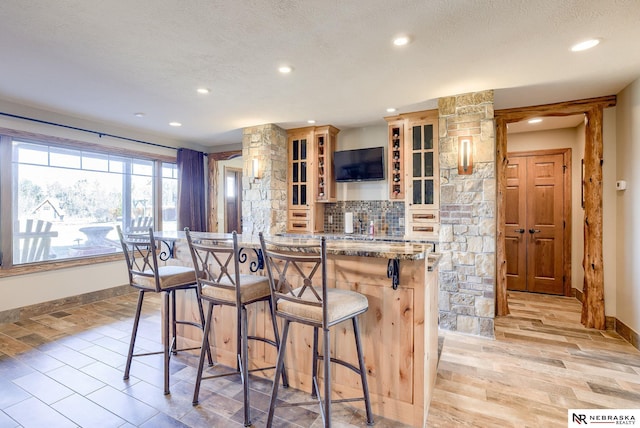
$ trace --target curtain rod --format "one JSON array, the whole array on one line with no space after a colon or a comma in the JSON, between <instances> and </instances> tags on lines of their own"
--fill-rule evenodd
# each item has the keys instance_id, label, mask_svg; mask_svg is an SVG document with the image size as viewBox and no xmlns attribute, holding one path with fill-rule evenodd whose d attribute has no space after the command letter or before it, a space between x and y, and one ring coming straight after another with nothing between
<instances>
[{"instance_id":1,"label":"curtain rod","mask_svg":"<svg viewBox=\"0 0 640 428\"><path fill-rule=\"evenodd\" d=\"M41 120L13 114L2 112L0 112L0 115L6 116L19 119L26 120L43 124L65 128L89 133L96 134L101 138L105 136L132 142L174 150L178 150L177 148L141 140L134 139L103 132L95 131L87 129L66 125L48 121Z\"/></svg>"}]
</instances>

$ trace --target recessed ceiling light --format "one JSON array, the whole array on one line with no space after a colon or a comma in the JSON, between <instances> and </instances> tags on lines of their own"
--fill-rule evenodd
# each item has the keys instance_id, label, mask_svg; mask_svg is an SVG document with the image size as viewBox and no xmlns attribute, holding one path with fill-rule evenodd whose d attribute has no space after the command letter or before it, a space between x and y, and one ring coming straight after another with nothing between
<instances>
[{"instance_id":1,"label":"recessed ceiling light","mask_svg":"<svg viewBox=\"0 0 640 428\"><path fill-rule=\"evenodd\" d=\"M173 127L181 127L183 123L177 122L173 121L175 122L170 122L169 125Z\"/></svg>"},{"instance_id":2,"label":"recessed ceiling light","mask_svg":"<svg viewBox=\"0 0 640 428\"><path fill-rule=\"evenodd\" d=\"M138 112L134 113L134 116L140 118L144 117L145 115L145 113L141 112Z\"/></svg>"},{"instance_id":3,"label":"recessed ceiling light","mask_svg":"<svg viewBox=\"0 0 640 428\"><path fill-rule=\"evenodd\" d=\"M390 107L392 108L387 108L386 111L390 113L392 113L396 111L396 108L394 108Z\"/></svg>"},{"instance_id":4,"label":"recessed ceiling light","mask_svg":"<svg viewBox=\"0 0 640 428\"><path fill-rule=\"evenodd\" d=\"M596 46L600 43L600 39L591 39L576 44L571 47L571 51L576 52L587 50L592 48Z\"/></svg>"},{"instance_id":5,"label":"recessed ceiling light","mask_svg":"<svg viewBox=\"0 0 640 428\"><path fill-rule=\"evenodd\" d=\"M286 74L291 73L292 69L292 67L287 65L283 65L278 68L278 71L283 74Z\"/></svg>"},{"instance_id":6,"label":"recessed ceiling light","mask_svg":"<svg viewBox=\"0 0 640 428\"><path fill-rule=\"evenodd\" d=\"M536 119L532 119L527 122L530 124L535 124L543 122L541 118L534 118Z\"/></svg>"},{"instance_id":7,"label":"recessed ceiling light","mask_svg":"<svg viewBox=\"0 0 640 428\"><path fill-rule=\"evenodd\" d=\"M409 36L401 35L403 36L399 36L393 39L393 44L396 46L403 46L407 45L410 41L410 37Z\"/></svg>"},{"instance_id":8,"label":"recessed ceiling light","mask_svg":"<svg viewBox=\"0 0 640 428\"><path fill-rule=\"evenodd\" d=\"M198 88L197 91L199 94L206 94L210 93L210 90L207 88Z\"/></svg>"},{"instance_id":9,"label":"recessed ceiling light","mask_svg":"<svg viewBox=\"0 0 640 428\"><path fill-rule=\"evenodd\" d=\"M316 122L315 120L311 119L306 122L309 124L315 124Z\"/></svg>"}]
</instances>

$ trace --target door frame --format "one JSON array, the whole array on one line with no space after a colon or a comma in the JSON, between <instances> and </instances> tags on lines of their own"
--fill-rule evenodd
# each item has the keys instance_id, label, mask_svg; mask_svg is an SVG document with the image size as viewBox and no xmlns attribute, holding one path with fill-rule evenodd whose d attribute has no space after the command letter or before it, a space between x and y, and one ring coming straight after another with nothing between
<instances>
[{"instance_id":1,"label":"door frame","mask_svg":"<svg viewBox=\"0 0 640 428\"><path fill-rule=\"evenodd\" d=\"M583 266L587 266L585 273L581 322L588 328L605 329L603 256L602 239L602 178L603 144L602 129L603 109L616 106L616 95L530 107L496 110L494 115L496 128L497 230L496 255L497 260L496 285L496 316L509 315L506 285L506 268L504 223L505 217L505 204L507 153L507 124L537 117L585 114L586 118L585 133L585 212L584 230L585 236L584 244L585 248Z\"/></svg>"},{"instance_id":2,"label":"door frame","mask_svg":"<svg viewBox=\"0 0 640 428\"><path fill-rule=\"evenodd\" d=\"M208 231L218 232L218 205L217 201L218 193L218 161L229 160L242 155L242 150L236 150L234 151L230 151L207 154L208 162L208 175L207 179L208 191L208 198L207 202L208 206Z\"/></svg>"},{"instance_id":3,"label":"door frame","mask_svg":"<svg viewBox=\"0 0 640 428\"><path fill-rule=\"evenodd\" d=\"M572 192L571 181L572 173L572 152L571 148L561 148L557 149L549 149L525 151L511 152L507 151L507 155L522 157L531 156L538 156L562 154L564 167L563 178L563 190L564 194L563 203L563 219L564 223L563 234L563 279L563 294L568 297L572 295L571 259L572 249L572 242L571 238L572 232ZM506 280L506 270L505 272L505 282Z\"/></svg>"},{"instance_id":4,"label":"door frame","mask_svg":"<svg viewBox=\"0 0 640 428\"><path fill-rule=\"evenodd\" d=\"M243 172L241 168L234 167L224 166L223 171L223 184L222 182L223 190L223 200L224 202L223 213L224 231L228 230L227 205L227 188L226 181L227 173L230 172L239 173L240 180L236 181L236 196L239 214L238 222L241 230L237 232L241 235L242 225L242 211L241 207L242 201L242 176Z\"/></svg>"}]
</instances>

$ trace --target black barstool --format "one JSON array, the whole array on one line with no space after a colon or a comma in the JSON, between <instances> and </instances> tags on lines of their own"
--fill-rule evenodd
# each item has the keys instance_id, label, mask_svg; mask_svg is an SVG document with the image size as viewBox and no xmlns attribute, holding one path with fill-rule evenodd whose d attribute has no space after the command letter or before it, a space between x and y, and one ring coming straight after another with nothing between
<instances>
[{"instance_id":1,"label":"black barstool","mask_svg":"<svg viewBox=\"0 0 640 428\"><path fill-rule=\"evenodd\" d=\"M275 366L248 370L248 340L257 340L271 345L279 349L280 345L279 335L271 303L269 282L266 277L240 273L238 239L235 230L231 235L231 240L215 241L191 232L185 227L185 232L196 271L200 298L208 303L205 327L193 399L193 404L197 405L201 380L239 374L243 382L244 426L250 426L249 372L274 369ZM212 314L214 305L234 306L236 310L237 367L235 371L203 377L205 350L209 350L209 336L212 326ZM247 305L259 302L268 302L269 306L274 334L274 340L248 334ZM283 386L288 387L286 373L282 373Z\"/></svg>"},{"instance_id":2,"label":"black barstool","mask_svg":"<svg viewBox=\"0 0 640 428\"><path fill-rule=\"evenodd\" d=\"M125 257L128 271L130 285L139 290L137 305L124 374L125 381L129 376L133 357L164 354L164 393L169 395L169 371L170 355L182 351L200 349L196 347L177 349L177 324L193 326L204 330L204 313L200 298L197 299L200 318L200 323L187 320L178 320L176 310L176 290L192 290L197 296L198 290L196 280L195 270L190 267L170 265L158 266L156 241L151 227L148 231L124 235L121 228L117 225L117 230ZM144 297L147 292L162 293L164 298L163 333L163 351L140 353L134 353L135 344ZM208 359L212 363L211 355L207 351Z\"/></svg>"},{"instance_id":3,"label":"black barstool","mask_svg":"<svg viewBox=\"0 0 640 428\"><path fill-rule=\"evenodd\" d=\"M363 294L353 291L327 287L326 246L325 238L322 237L319 244L309 245L288 245L266 240L261 232L259 237L270 284L275 316L284 319L281 342L281 346L279 350L267 422L267 427L271 427L277 402L279 376L284 369L284 358L290 322L296 322L312 326L314 330L313 351L312 396L317 399L325 427L331 427L331 402L348 402L364 400L367 424L371 426L374 422L370 403L368 386L361 344L358 316L368 310L368 299ZM359 368L345 361L330 357L330 327L348 320L352 321ZM363 397L331 400L331 363L336 363L348 368L361 376ZM320 394L317 374L318 360L323 360L324 392L324 400ZM318 351L318 332L320 328L323 334L323 350L321 355ZM315 402L300 402L298 403L286 403L286 406L311 404ZM302 284L299 288L293 284Z\"/></svg>"}]
</instances>

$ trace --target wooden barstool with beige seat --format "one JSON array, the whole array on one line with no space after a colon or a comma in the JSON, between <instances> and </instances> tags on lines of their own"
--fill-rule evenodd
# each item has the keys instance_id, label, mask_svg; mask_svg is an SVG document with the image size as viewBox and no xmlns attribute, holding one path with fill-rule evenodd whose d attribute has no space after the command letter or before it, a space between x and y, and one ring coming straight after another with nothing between
<instances>
[{"instance_id":1,"label":"wooden barstool with beige seat","mask_svg":"<svg viewBox=\"0 0 640 428\"><path fill-rule=\"evenodd\" d=\"M248 340L257 340L274 346L277 350L280 346L279 336L271 302L271 293L268 279L262 275L240 274L238 237L235 231L231 234L231 239L213 240L206 236L201 237L185 228L186 235L198 279L200 298L208 303L204 333L192 405L198 404L201 380L240 374L243 385L244 425L250 426L249 372L275 369L275 366L257 368L249 371ZM214 305L232 306L236 308L236 323L237 363L236 370L203 377L205 350L209 350L209 334L212 328L212 314ZM248 334L247 306L259 302L269 302L274 336L274 340ZM283 386L288 387L286 373L282 373Z\"/></svg>"},{"instance_id":2,"label":"wooden barstool with beige seat","mask_svg":"<svg viewBox=\"0 0 640 428\"><path fill-rule=\"evenodd\" d=\"M284 359L290 323L295 322L314 327L312 377L311 381L312 397L317 399L325 427L331 427L331 404L341 402L364 401L367 425L373 425L373 421L365 366L361 343L358 316L368 310L368 298L359 292L327 287L327 258L325 237L321 238L319 244L293 246L266 240L260 232L261 247L270 283L275 316L284 319L280 348L278 356L267 422L267 428L272 426L277 401L279 376L284 369ZM348 320L352 322L359 368L341 359L330 357L330 328ZM331 363L336 363L348 368L360 375L363 397L331 400ZM320 394L318 375L318 360L323 360L324 397ZM320 328L323 334L323 348L321 355L318 351L318 332ZM284 403L284 406L315 404L315 402Z\"/></svg>"},{"instance_id":3,"label":"wooden barstool with beige seat","mask_svg":"<svg viewBox=\"0 0 640 428\"><path fill-rule=\"evenodd\" d=\"M132 234L123 234L121 227L117 226L118 233L127 265L130 285L139 290L137 305L124 374L124 380L129 378L133 356L137 357L164 354L164 394L170 394L169 367L171 354L175 354L179 351L186 351L200 348L196 347L178 349L177 340L177 324L188 325L204 330L204 310L198 298L200 323L184 320L178 320L176 316L176 291L183 290L192 290L197 296L198 290L195 269L191 267L170 265L160 266L158 262L158 251L152 228L144 232L139 232ZM147 292L163 294L163 350L155 352L134 353L136 340L144 297ZM210 353L208 353L209 362L213 362Z\"/></svg>"}]
</instances>

